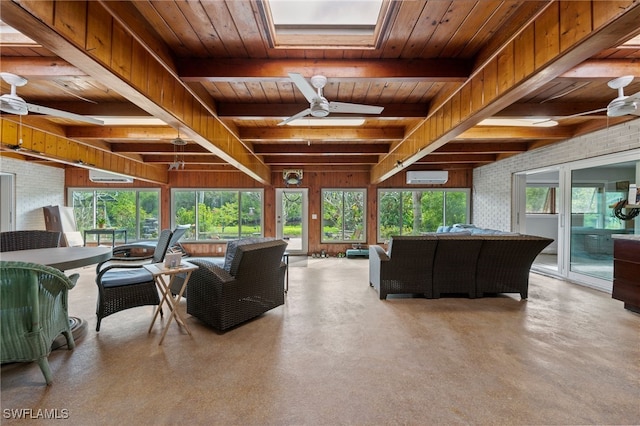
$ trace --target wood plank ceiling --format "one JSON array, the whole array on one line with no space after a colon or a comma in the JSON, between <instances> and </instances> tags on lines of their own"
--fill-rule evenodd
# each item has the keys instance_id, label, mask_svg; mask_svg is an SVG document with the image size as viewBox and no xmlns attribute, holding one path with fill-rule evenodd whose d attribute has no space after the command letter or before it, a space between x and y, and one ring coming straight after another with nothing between
<instances>
[{"instance_id":1,"label":"wood plank ceiling","mask_svg":"<svg viewBox=\"0 0 640 426\"><path fill-rule=\"evenodd\" d=\"M372 183L380 182L402 170L471 169L519 153L632 119L638 116L608 117L605 111L582 116L574 115L605 107L617 94L606 82L625 74L637 77L625 90L626 94L640 93L640 41L629 41L640 34L640 3L632 1L410 1L384 2L387 15L374 48L275 47L263 1L99 1L49 2L1 0L0 20L34 41L35 45L4 32L0 41L2 71L22 75L29 80L17 93L29 102L80 114L107 117L158 117L168 124L95 125L32 113L21 118L2 114L2 153L62 163L72 167L94 166L165 184L169 173L241 170L262 183L270 183L271 172L290 168L369 171ZM362 126L278 126L281 121L310 106L288 76L288 72L328 77L323 96L332 101L384 106L381 115L366 115ZM556 127L480 126L481 119L490 118L553 118L559 123ZM188 144L177 149L170 141L180 135ZM167 170L177 160L186 162L184 168ZM330 114L330 118L361 117L355 114ZM10 86L2 82L2 93L9 93Z\"/></svg>"}]
</instances>

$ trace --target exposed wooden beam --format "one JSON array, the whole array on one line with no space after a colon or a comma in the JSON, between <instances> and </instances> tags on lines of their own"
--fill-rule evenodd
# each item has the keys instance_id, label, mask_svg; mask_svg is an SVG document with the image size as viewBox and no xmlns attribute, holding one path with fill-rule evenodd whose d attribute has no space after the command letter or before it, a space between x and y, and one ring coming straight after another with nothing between
<instances>
[{"instance_id":1,"label":"exposed wooden beam","mask_svg":"<svg viewBox=\"0 0 640 426\"><path fill-rule=\"evenodd\" d=\"M460 82L466 81L472 65L469 61L443 58L435 59L413 60L389 59L360 60L302 59L201 59L193 58L188 61L181 61L178 65L178 72L183 80L189 82L234 82L261 81L290 82L288 72L297 72L308 78L318 74L346 81L353 79L379 79L387 81Z\"/></svg>"},{"instance_id":2,"label":"exposed wooden beam","mask_svg":"<svg viewBox=\"0 0 640 426\"><path fill-rule=\"evenodd\" d=\"M83 101L37 101L39 105L83 115L95 116L130 117L151 117L148 113L132 103L124 102L104 102L94 103Z\"/></svg>"},{"instance_id":3,"label":"exposed wooden beam","mask_svg":"<svg viewBox=\"0 0 640 426\"><path fill-rule=\"evenodd\" d=\"M634 58L626 58L624 59L590 59L583 62L560 75L560 77L593 79L596 78L607 78L611 79L626 75L632 75L636 77L640 77L640 59Z\"/></svg>"},{"instance_id":4,"label":"exposed wooden beam","mask_svg":"<svg viewBox=\"0 0 640 426\"><path fill-rule=\"evenodd\" d=\"M378 162L378 155L329 155L325 156L321 155L303 155L295 156L267 155L263 157L266 163L272 165L314 165L321 164L325 165L342 164L368 164L372 165Z\"/></svg>"},{"instance_id":5,"label":"exposed wooden beam","mask_svg":"<svg viewBox=\"0 0 640 426\"><path fill-rule=\"evenodd\" d=\"M462 154L448 155L444 154L440 155L432 155L430 154L420 159L416 164L439 164L462 163L491 163L496 161L496 154Z\"/></svg>"},{"instance_id":6,"label":"exposed wooden beam","mask_svg":"<svg viewBox=\"0 0 640 426\"><path fill-rule=\"evenodd\" d=\"M476 126L466 131L457 137L456 140L467 140L478 139L487 140L510 139L568 139L574 135L573 129L559 126L542 128L536 127L516 127L484 126Z\"/></svg>"},{"instance_id":7,"label":"exposed wooden beam","mask_svg":"<svg viewBox=\"0 0 640 426\"><path fill-rule=\"evenodd\" d=\"M247 128L239 128L239 137L244 140L250 141L259 140L271 140L275 141L280 140L298 141L319 140L333 141L346 139L352 141L364 140L389 141L398 140L404 138L404 128L399 127L377 128L373 129L351 128L306 128L302 129L296 128Z\"/></svg>"},{"instance_id":8,"label":"exposed wooden beam","mask_svg":"<svg viewBox=\"0 0 640 426\"><path fill-rule=\"evenodd\" d=\"M309 104L274 104L252 103L220 103L218 106L218 116L222 118L247 119L268 118L279 118L283 119L294 115L307 108ZM380 115L363 115L364 117L379 118L422 118L426 117L428 110L428 104L377 104L385 108ZM340 114L332 113L331 118L342 117L354 117L354 114Z\"/></svg>"},{"instance_id":9,"label":"exposed wooden beam","mask_svg":"<svg viewBox=\"0 0 640 426\"><path fill-rule=\"evenodd\" d=\"M176 153L175 147L173 145L166 143L143 143L128 142L124 143L111 143L111 151L115 153L133 153L156 154L168 154L172 155ZM197 154L214 155L199 145L192 143L184 146L180 146L178 150L178 154L186 153L192 155Z\"/></svg>"},{"instance_id":10,"label":"exposed wooden beam","mask_svg":"<svg viewBox=\"0 0 640 426\"><path fill-rule=\"evenodd\" d=\"M564 102L560 103L554 102L547 102L545 103L513 103L497 113L493 116L500 117L527 118L528 117L565 117L590 111L598 110L607 106L600 102ZM592 114L589 116L599 116L606 117L606 110L601 112Z\"/></svg>"},{"instance_id":11,"label":"exposed wooden beam","mask_svg":"<svg viewBox=\"0 0 640 426\"><path fill-rule=\"evenodd\" d=\"M26 156L82 168L94 168L124 174L145 181L163 184L168 183L168 176L165 169L143 163L122 155L114 154L100 148L86 145L62 135L32 127L27 123L20 124L12 120L0 118L0 139L3 145L3 149L15 149L21 154Z\"/></svg>"},{"instance_id":12,"label":"exposed wooden beam","mask_svg":"<svg viewBox=\"0 0 640 426\"><path fill-rule=\"evenodd\" d=\"M66 133L68 137L82 139L115 139L113 140L136 139L140 140L149 139L153 140L162 139L175 139L178 135L178 131L172 127L166 126L148 126L144 127L132 126L70 126Z\"/></svg>"},{"instance_id":13,"label":"exposed wooden beam","mask_svg":"<svg viewBox=\"0 0 640 426\"><path fill-rule=\"evenodd\" d=\"M553 79L605 49L617 46L620 41L627 39L638 32L637 22L640 22L640 2L629 0L612 3L592 0L579 2L548 2L544 9L534 20L518 31L517 36L504 38L504 44L496 47L494 55L490 55L473 72L472 77L453 91L445 90L432 100L428 117L399 143L395 145L393 150L371 169L371 183L378 183L398 173L397 160L410 165L467 131L484 119L492 116Z\"/></svg>"},{"instance_id":14,"label":"exposed wooden beam","mask_svg":"<svg viewBox=\"0 0 640 426\"><path fill-rule=\"evenodd\" d=\"M143 24L130 17L122 17L118 13L126 13L115 4L107 11L110 2L77 1L71 2L23 2L19 4L12 1L2 0L2 20L34 40L41 41L44 47L108 86L148 113L181 130L182 134L196 142L261 183L270 183L271 175L269 168L219 120L208 101L201 98L173 72L170 59L153 50L163 42L155 39Z\"/></svg>"},{"instance_id":15,"label":"exposed wooden beam","mask_svg":"<svg viewBox=\"0 0 640 426\"><path fill-rule=\"evenodd\" d=\"M88 76L85 72L76 67L64 60L57 57L35 57L31 56L25 57L12 57L2 56L2 71L16 74L24 77L28 79L32 78L45 79L54 79L62 76L71 77L75 77Z\"/></svg>"},{"instance_id":16,"label":"exposed wooden beam","mask_svg":"<svg viewBox=\"0 0 640 426\"><path fill-rule=\"evenodd\" d=\"M222 165L227 163L225 161L215 156L216 155L209 154L208 156L198 155L179 155L176 160L179 162L184 160L187 164L213 164ZM174 157L165 155L144 155L143 158L145 163L154 164L154 163L169 164L174 162Z\"/></svg>"},{"instance_id":17,"label":"exposed wooden beam","mask_svg":"<svg viewBox=\"0 0 640 426\"><path fill-rule=\"evenodd\" d=\"M466 142L462 143L458 142L450 142L445 145L432 152L430 155L437 154L462 153L485 153L489 152L494 153L520 153L528 150L528 142L489 142L473 143Z\"/></svg>"},{"instance_id":18,"label":"exposed wooden beam","mask_svg":"<svg viewBox=\"0 0 640 426\"><path fill-rule=\"evenodd\" d=\"M298 144L254 144L254 152L261 155L266 154L294 155L305 154L386 154L389 148L389 144L339 144L335 143L319 144Z\"/></svg>"}]
</instances>

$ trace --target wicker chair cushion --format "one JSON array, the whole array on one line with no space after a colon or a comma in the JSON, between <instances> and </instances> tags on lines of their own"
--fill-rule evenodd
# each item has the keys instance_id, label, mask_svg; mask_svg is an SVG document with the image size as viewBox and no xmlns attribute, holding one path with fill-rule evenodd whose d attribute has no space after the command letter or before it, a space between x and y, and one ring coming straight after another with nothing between
<instances>
[{"instance_id":1,"label":"wicker chair cushion","mask_svg":"<svg viewBox=\"0 0 640 426\"><path fill-rule=\"evenodd\" d=\"M274 240L274 237L259 237L255 238L247 238L236 240L231 240L227 242L226 252L224 262L223 269L229 272L236 252L238 246L257 243Z\"/></svg>"},{"instance_id":2,"label":"wicker chair cushion","mask_svg":"<svg viewBox=\"0 0 640 426\"><path fill-rule=\"evenodd\" d=\"M154 280L153 275L144 268L135 268L127 269L119 268L116 270L107 271L102 277L102 286L106 288L112 287L116 287L133 284L140 284L140 283Z\"/></svg>"}]
</instances>

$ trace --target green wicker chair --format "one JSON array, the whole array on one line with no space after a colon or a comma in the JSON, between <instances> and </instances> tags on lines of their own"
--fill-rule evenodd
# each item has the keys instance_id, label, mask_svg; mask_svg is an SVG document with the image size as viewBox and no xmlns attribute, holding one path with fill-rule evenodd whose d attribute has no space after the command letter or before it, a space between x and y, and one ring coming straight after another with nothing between
<instances>
[{"instance_id":1,"label":"green wicker chair","mask_svg":"<svg viewBox=\"0 0 640 426\"><path fill-rule=\"evenodd\" d=\"M26 362L37 361L48 385L52 383L52 375L47 358L50 352L54 339L62 333L66 337L68 349L73 349L75 344L70 328L68 313L68 291L75 286L79 275L75 274L68 277L60 271L51 267L34 263L0 261L0 352L1 362Z\"/></svg>"}]
</instances>

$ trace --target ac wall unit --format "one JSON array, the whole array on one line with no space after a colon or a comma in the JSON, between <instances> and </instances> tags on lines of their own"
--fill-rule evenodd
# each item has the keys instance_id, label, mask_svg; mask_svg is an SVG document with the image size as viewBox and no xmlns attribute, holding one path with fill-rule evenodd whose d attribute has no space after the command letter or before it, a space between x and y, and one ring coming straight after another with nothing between
<instances>
[{"instance_id":1,"label":"ac wall unit","mask_svg":"<svg viewBox=\"0 0 640 426\"><path fill-rule=\"evenodd\" d=\"M445 184L448 180L448 171L406 171L406 184Z\"/></svg>"},{"instance_id":2,"label":"ac wall unit","mask_svg":"<svg viewBox=\"0 0 640 426\"><path fill-rule=\"evenodd\" d=\"M97 183L133 183L133 178L123 175L97 170L89 170L89 177L90 181Z\"/></svg>"}]
</instances>

